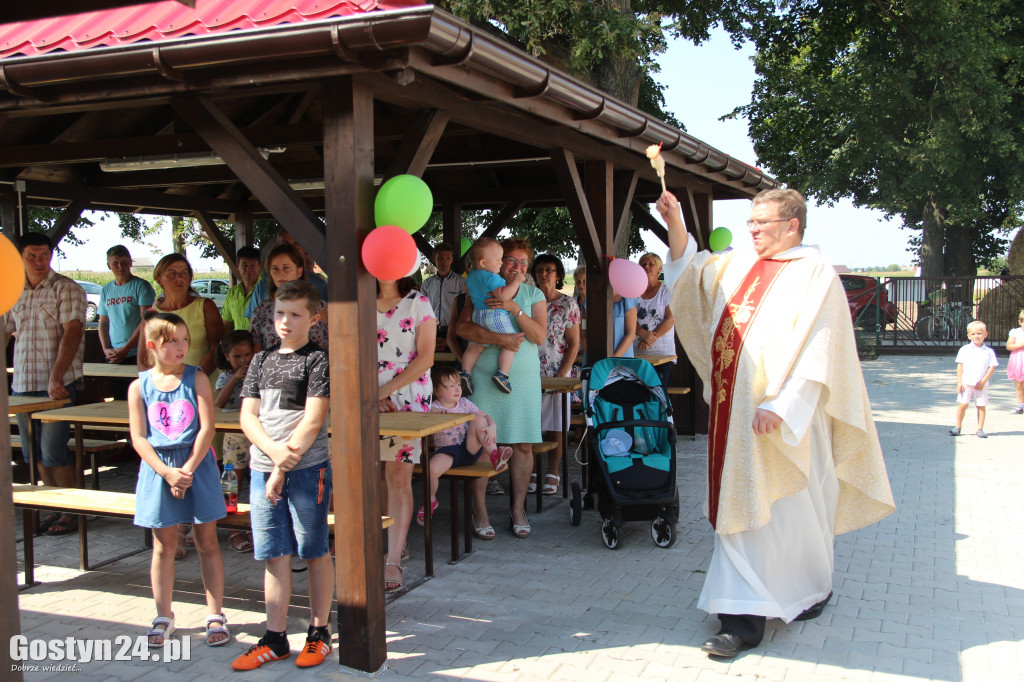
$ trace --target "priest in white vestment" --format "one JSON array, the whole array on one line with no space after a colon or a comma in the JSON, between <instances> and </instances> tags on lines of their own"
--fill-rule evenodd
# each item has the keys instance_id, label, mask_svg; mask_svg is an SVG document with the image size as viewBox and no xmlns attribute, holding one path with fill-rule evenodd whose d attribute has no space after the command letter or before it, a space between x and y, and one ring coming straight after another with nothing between
<instances>
[{"instance_id":1,"label":"priest in white vestment","mask_svg":"<svg viewBox=\"0 0 1024 682\"><path fill-rule=\"evenodd\" d=\"M730 657L761 643L766 619L803 620L818 616L832 595L833 535L872 524L893 511L894 505L860 367L847 301L839 278L815 247L801 245L806 221L806 202L796 190L772 189L755 196L748 226L755 254L699 252L685 230L676 197L666 191L656 204L668 227L670 252L664 270L679 339L704 385L704 398L711 408L709 432L708 493L704 509L715 530L714 550L698 606L719 616L722 629L701 647L711 655Z\"/></svg>"}]
</instances>

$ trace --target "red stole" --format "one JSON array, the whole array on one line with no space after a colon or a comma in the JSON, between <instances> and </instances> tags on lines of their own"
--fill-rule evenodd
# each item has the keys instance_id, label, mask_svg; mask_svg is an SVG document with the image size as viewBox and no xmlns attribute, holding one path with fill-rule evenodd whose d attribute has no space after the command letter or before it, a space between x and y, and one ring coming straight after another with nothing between
<instances>
[{"instance_id":1,"label":"red stole","mask_svg":"<svg viewBox=\"0 0 1024 682\"><path fill-rule=\"evenodd\" d=\"M790 261L758 259L727 303L714 336L712 352L712 383L709 432L708 490L709 519L712 526L716 526L732 403L739 358L748 331L763 301L781 272Z\"/></svg>"}]
</instances>

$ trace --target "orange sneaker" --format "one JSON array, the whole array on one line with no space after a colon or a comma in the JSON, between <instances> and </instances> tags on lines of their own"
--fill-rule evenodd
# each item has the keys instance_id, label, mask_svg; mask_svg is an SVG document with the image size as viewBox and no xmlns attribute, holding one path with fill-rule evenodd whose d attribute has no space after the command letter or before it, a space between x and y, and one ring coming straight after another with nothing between
<instances>
[{"instance_id":1,"label":"orange sneaker","mask_svg":"<svg viewBox=\"0 0 1024 682\"><path fill-rule=\"evenodd\" d=\"M262 637L255 645L251 646L248 650L233 661L232 668L236 670L243 671L255 670L263 664L267 662L284 659L290 656L290 651L282 655L276 655L271 647L265 644Z\"/></svg>"},{"instance_id":2,"label":"orange sneaker","mask_svg":"<svg viewBox=\"0 0 1024 682\"><path fill-rule=\"evenodd\" d=\"M321 664L332 649L330 641L322 641L317 634L306 637L306 644L303 650L298 656L295 664L299 667L312 667Z\"/></svg>"}]
</instances>

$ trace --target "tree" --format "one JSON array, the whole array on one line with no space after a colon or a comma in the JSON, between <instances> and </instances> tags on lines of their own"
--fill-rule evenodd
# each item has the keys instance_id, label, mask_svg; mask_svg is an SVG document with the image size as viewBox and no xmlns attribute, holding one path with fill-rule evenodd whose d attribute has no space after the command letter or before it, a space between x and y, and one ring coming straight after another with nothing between
<instances>
[{"instance_id":1,"label":"tree","mask_svg":"<svg viewBox=\"0 0 1024 682\"><path fill-rule=\"evenodd\" d=\"M710 29L720 23L737 37L748 22L755 22L771 8L770 0L531 0L441 0L437 4L482 29L499 36L535 56L680 129L685 129L672 113L664 110L663 86L654 79L659 70L657 56L665 50L668 36L683 38L699 43L709 38ZM534 209L521 211L509 226L513 233L528 236L539 250L568 255L576 238L567 212L563 209ZM627 245L631 253L643 248L638 225L632 221Z\"/></svg>"},{"instance_id":2,"label":"tree","mask_svg":"<svg viewBox=\"0 0 1024 682\"><path fill-rule=\"evenodd\" d=\"M1024 8L1014 0L793 0L781 4L778 12L744 31L757 47L755 61L758 77L750 104L732 113L747 115L759 160L783 181L826 204L847 196L857 205L880 209L921 233L913 239L925 276L970 275L1006 249L1000 234L1019 225L1024 193L1020 113L1024 100L1021 81L1024 52Z\"/></svg>"}]
</instances>

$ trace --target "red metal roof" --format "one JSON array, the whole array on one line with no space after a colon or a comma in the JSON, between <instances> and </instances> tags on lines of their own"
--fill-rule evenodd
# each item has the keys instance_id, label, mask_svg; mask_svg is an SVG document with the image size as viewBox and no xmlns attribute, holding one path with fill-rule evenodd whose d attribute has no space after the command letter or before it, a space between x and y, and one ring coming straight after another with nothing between
<instances>
[{"instance_id":1,"label":"red metal roof","mask_svg":"<svg viewBox=\"0 0 1024 682\"><path fill-rule=\"evenodd\" d=\"M148 41L157 41L189 35L200 35L310 21L365 12L423 5L423 0L249 0L197 0L195 9L188 8L173 0L153 4L108 10L75 15L0 25L0 58L22 55L29 56L54 51L79 51L98 46L112 46Z\"/></svg>"}]
</instances>

